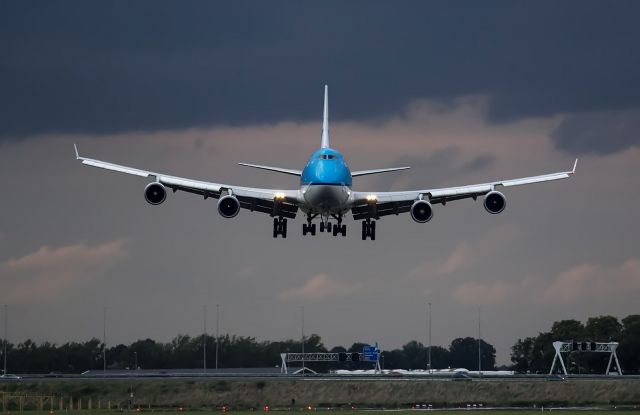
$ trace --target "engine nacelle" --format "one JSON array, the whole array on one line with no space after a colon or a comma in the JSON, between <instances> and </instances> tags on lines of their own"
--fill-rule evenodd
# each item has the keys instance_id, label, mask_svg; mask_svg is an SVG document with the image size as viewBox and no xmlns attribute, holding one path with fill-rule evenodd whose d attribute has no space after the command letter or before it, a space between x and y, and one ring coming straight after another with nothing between
<instances>
[{"instance_id":1,"label":"engine nacelle","mask_svg":"<svg viewBox=\"0 0 640 415\"><path fill-rule=\"evenodd\" d=\"M219 199L217 207L220 215L225 218L233 218L239 213L240 209L240 203L236 197L232 195L226 195Z\"/></svg>"},{"instance_id":2,"label":"engine nacelle","mask_svg":"<svg viewBox=\"0 0 640 415\"><path fill-rule=\"evenodd\" d=\"M496 191L490 191L484 198L484 206L487 211L492 214L496 214L501 213L505 209L506 205L506 199L504 195L500 192Z\"/></svg>"},{"instance_id":3,"label":"engine nacelle","mask_svg":"<svg viewBox=\"0 0 640 415\"><path fill-rule=\"evenodd\" d=\"M144 190L144 196L147 202L153 205L158 205L162 203L166 200L167 192L165 186L158 182L154 182L147 185Z\"/></svg>"},{"instance_id":4,"label":"engine nacelle","mask_svg":"<svg viewBox=\"0 0 640 415\"><path fill-rule=\"evenodd\" d=\"M410 211L411 216L414 221L421 223L425 223L431 220L433 216L433 212L432 205L428 202L424 200L417 200L412 204Z\"/></svg>"}]
</instances>

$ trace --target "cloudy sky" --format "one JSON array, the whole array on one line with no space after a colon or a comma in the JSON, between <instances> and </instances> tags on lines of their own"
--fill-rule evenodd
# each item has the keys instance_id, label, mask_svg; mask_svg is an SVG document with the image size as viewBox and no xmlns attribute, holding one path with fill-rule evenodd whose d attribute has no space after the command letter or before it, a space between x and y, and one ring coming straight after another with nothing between
<instances>
[{"instance_id":1,"label":"cloudy sky","mask_svg":"<svg viewBox=\"0 0 640 415\"><path fill-rule=\"evenodd\" d=\"M408 1L402 2L206 1L64 2L8 1L0 6L0 226L0 303L9 304L9 340L68 341L102 336L102 307L108 307L108 342L127 342L146 337L167 341L178 333L197 335L202 332L202 306L208 305L210 330L220 303L222 332L275 340L300 336L300 306L306 305L306 331L320 334L328 347L360 341L379 342L382 348L396 348L414 338L426 343L426 302L433 303L433 343L446 346L455 337L477 335L477 308L482 305L483 337L498 348L498 362L505 363L514 340L548 329L554 320L609 314L619 317L640 312L640 226L638 220L640 161L640 56L638 52L640 2L627 1ZM418 225L407 215L381 219L376 242L361 241L359 224L347 219L348 237L301 236L302 216L289 225L289 238L273 240L269 216L244 211L230 221L217 215L216 202L178 192L160 206L149 206L141 196L146 180L87 168L74 160L73 142L84 155L182 176L250 186L298 187L294 177L256 171L236 165L239 161L300 169L320 142L322 85L329 83L332 144L344 153L353 170L411 164L412 171L355 179L356 190L396 190L475 183L570 169L575 157L581 157L577 175L572 180L507 189L508 209L496 217L485 212L480 201L462 201L436 207L433 221Z\"/></svg>"}]
</instances>

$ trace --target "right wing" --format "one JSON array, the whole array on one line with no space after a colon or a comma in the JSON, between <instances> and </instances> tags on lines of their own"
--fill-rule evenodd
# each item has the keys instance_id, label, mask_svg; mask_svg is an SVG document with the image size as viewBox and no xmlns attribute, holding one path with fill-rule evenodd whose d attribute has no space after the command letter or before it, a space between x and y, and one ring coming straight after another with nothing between
<instances>
[{"instance_id":1,"label":"right wing","mask_svg":"<svg viewBox=\"0 0 640 415\"><path fill-rule=\"evenodd\" d=\"M211 197L216 199L227 194L233 194L239 201L241 207L252 211L262 212L275 216L281 216L289 218L295 218L300 198L299 190L288 190L245 187L197 180L158 173L120 165L104 161L79 156L76 145L74 144L77 159L85 165L142 177L152 177L157 182L171 189L175 192L179 190L199 195L205 198Z\"/></svg>"},{"instance_id":2,"label":"right wing","mask_svg":"<svg viewBox=\"0 0 640 415\"><path fill-rule=\"evenodd\" d=\"M568 178L575 173L578 160L576 159L572 170L561 172L508 180L500 180L487 183L446 188L388 192L353 192L353 202L352 213L355 220L377 217L408 212L415 201L422 199L434 204L445 204L450 201L472 198L485 195L499 186L509 187L556 180Z\"/></svg>"}]
</instances>

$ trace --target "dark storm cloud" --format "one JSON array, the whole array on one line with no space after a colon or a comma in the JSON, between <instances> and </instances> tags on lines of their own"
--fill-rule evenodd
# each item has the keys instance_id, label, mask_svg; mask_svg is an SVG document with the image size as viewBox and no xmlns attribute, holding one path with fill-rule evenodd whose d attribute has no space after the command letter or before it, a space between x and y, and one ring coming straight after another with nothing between
<instances>
[{"instance_id":1,"label":"dark storm cloud","mask_svg":"<svg viewBox=\"0 0 640 415\"><path fill-rule=\"evenodd\" d=\"M332 117L339 119L365 119L385 117L401 112L408 101L415 98L446 99L469 94L486 94L490 100L488 118L497 122L539 115L640 106L640 58L635 44L640 35L640 2L568 1L516 1L366 2L234 1L230 2L180 1L92 2L84 1L45 2L16 1L3 3L0 15L0 136L11 137L51 132L85 132L98 134L117 131L170 129L221 124L250 124L288 120L303 121L320 117L321 85L326 82L332 86Z\"/></svg>"},{"instance_id":2,"label":"dark storm cloud","mask_svg":"<svg viewBox=\"0 0 640 415\"><path fill-rule=\"evenodd\" d=\"M610 154L640 145L640 110L629 110L627 111L610 111L572 115L566 117L551 135L553 141L556 147L568 153L579 154L587 153L604 154Z\"/></svg>"}]
</instances>

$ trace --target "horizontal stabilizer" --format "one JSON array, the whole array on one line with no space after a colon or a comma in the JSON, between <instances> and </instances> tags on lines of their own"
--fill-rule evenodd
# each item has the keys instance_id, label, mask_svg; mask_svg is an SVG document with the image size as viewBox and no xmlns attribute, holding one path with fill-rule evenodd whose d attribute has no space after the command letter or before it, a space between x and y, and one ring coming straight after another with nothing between
<instances>
[{"instance_id":1,"label":"horizontal stabilizer","mask_svg":"<svg viewBox=\"0 0 640 415\"><path fill-rule=\"evenodd\" d=\"M404 170L410 169L409 165L404 167L400 167L388 168L379 169L365 170L352 172L352 177L356 177L361 176L374 174Z\"/></svg>"},{"instance_id":2,"label":"horizontal stabilizer","mask_svg":"<svg viewBox=\"0 0 640 415\"><path fill-rule=\"evenodd\" d=\"M240 165L254 168L272 171L291 175L300 176L301 176L302 172L303 171L292 169L290 169L275 167L259 165L244 163L237 163Z\"/></svg>"}]
</instances>

